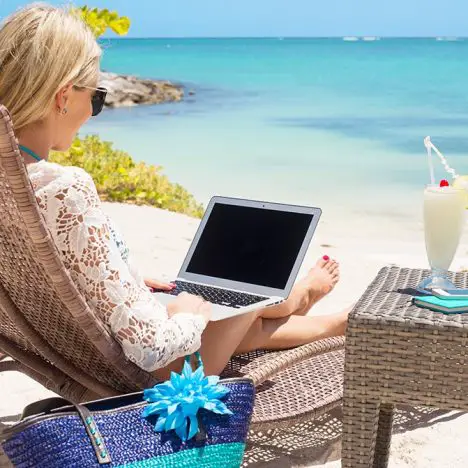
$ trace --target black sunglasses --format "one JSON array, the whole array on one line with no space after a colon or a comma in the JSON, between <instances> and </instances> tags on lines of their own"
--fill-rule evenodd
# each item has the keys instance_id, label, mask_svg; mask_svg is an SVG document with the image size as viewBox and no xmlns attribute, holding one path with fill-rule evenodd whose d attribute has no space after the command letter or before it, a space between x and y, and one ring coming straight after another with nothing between
<instances>
[{"instance_id":1,"label":"black sunglasses","mask_svg":"<svg viewBox=\"0 0 468 468\"><path fill-rule=\"evenodd\" d=\"M100 87L96 89L92 96L91 100L92 106L92 116L96 116L100 114L104 106L105 101L107 93L107 89L105 88Z\"/></svg>"},{"instance_id":2,"label":"black sunglasses","mask_svg":"<svg viewBox=\"0 0 468 468\"><path fill-rule=\"evenodd\" d=\"M92 110L92 116L96 116L100 114L104 106L105 101L107 93L107 89L102 87L95 88L84 86L74 86L78 89L90 89L94 91L91 98Z\"/></svg>"}]
</instances>

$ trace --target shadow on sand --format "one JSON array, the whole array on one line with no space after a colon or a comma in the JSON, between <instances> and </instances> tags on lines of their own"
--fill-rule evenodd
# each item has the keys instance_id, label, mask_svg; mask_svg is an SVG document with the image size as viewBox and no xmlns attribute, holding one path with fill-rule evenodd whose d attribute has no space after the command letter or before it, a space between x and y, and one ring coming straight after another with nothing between
<instances>
[{"instance_id":1,"label":"shadow on sand","mask_svg":"<svg viewBox=\"0 0 468 468\"><path fill-rule=\"evenodd\" d=\"M337 408L330 413L310 422L296 425L287 429L275 430L263 433L252 433L248 442L243 467L256 468L283 468L320 465L333 461L339 460L341 456L341 440L342 418L341 408ZM430 426L436 423L449 421L457 418L463 414L462 412L454 412L423 407L398 407L394 419L393 434L403 433Z\"/></svg>"}]
</instances>

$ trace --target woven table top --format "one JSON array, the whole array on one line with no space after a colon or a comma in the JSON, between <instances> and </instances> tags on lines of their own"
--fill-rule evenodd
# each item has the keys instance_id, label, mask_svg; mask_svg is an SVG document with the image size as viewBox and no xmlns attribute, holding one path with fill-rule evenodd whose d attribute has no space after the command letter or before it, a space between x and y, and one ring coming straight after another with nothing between
<instances>
[{"instance_id":1,"label":"woven table top","mask_svg":"<svg viewBox=\"0 0 468 468\"><path fill-rule=\"evenodd\" d=\"M429 270L402 268L393 266L383 268L358 302L350 315L350 320L354 322L367 322L370 326L373 321L380 326L386 324L396 327L400 326L405 327L440 329L468 329L468 313L464 313L449 315L421 308L412 304L412 296L421 295L415 288L423 278L429 275ZM468 288L468 272L464 273L450 273L449 277L459 288Z\"/></svg>"}]
</instances>

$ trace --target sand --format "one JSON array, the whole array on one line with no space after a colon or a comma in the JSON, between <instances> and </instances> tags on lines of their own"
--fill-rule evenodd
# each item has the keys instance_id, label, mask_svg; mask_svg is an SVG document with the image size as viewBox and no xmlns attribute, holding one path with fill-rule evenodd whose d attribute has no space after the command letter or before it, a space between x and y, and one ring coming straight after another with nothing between
<instances>
[{"instance_id":1,"label":"sand","mask_svg":"<svg viewBox=\"0 0 468 468\"><path fill-rule=\"evenodd\" d=\"M348 214L344 211L335 210L329 212L325 211L300 274L307 270L320 255L327 254L340 261L341 269L341 280L331 295L322 300L312 311L316 314L326 314L340 310L357 300L381 267L391 264L414 267L427 267L421 221L415 216L364 212ZM152 208L117 204L105 204L105 209L118 224L144 274L155 278L170 280L175 277L199 222L186 216ZM468 415L418 412L405 410L398 416L405 422L397 428L398 432L393 439L390 468L425 467L454 468L466 466L468 458L468 445L463 442L468 436ZM2 393L0 400L0 424L10 424L28 403L52 395L33 381L15 373L2 373L0 377L0 386ZM329 468L339 468L339 414L333 427L338 428L332 437L325 437L330 421L324 423L322 435L320 423L313 428L315 435L323 439L319 449L315 448L298 455L285 455L267 464L257 466L325 466ZM465 237L452 269L468 267Z\"/></svg>"}]
</instances>

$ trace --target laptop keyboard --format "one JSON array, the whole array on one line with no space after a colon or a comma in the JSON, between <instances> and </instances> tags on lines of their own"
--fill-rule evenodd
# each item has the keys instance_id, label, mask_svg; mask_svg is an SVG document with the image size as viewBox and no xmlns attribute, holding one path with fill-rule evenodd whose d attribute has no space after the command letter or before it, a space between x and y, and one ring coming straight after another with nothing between
<instances>
[{"instance_id":1,"label":"laptop keyboard","mask_svg":"<svg viewBox=\"0 0 468 468\"><path fill-rule=\"evenodd\" d=\"M176 287L172 290L168 291L164 291L164 293L176 296L183 292L195 295L200 296L205 300L211 303L231 307L238 308L245 307L265 300L268 298L264 296L257 296L249 294L228 290L182 281L175 281Z\"/></svg>"}]
</instances>

